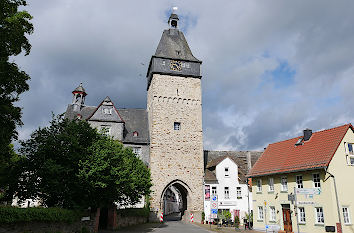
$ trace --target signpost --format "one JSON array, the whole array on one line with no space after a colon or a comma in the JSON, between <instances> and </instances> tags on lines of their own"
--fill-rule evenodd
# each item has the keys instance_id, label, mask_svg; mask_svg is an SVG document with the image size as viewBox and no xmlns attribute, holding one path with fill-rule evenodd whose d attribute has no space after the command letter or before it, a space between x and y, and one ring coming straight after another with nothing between
<instances>
[{"instance_id":1,"label":"signpost","mask_svg":"<svg viewBox=\"0 0 354 233\"><path fill-rule=\"evenodd\" d=\"M215 219L217 218L218 208L218 200L217 196L215 196L213 195L210 202L211 212L210 221L211 219Z\"/></svg>"}]
</instances>

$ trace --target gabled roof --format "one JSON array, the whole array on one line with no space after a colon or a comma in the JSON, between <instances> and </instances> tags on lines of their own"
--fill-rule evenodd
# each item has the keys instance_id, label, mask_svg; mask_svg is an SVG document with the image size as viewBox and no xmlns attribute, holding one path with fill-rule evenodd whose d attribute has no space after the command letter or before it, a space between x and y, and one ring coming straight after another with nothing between
<instances>
[{"instance_id":1,"label":"gabled roof","mask_svg":"<svg viewBox=\"0 0 354 233\"><path fill-rule=\"evenodd\" d=\"M156 51L154 56L159 57L173 59L178 59L192 61L201 62L196 58L194 57L182 32L177 29L175 29L171 28L171 29L164 30Z\"/></svg>"},{"instance_id":2,"label":"gabled roof","mask_svg":"<svg viewBox=\"0 0 354 233\"><path fill-rule=\"evenodd\" d=\"M217 158L209 162L206 167L205 172L205 176L204 180L207 181L212 181L217 180L215 174L215 170L216 166L226 159L228 158L236 164L238 168L238 176L240 183L245 183L246 177L245 179L245 174L248 172L240 165L244 162L235 156L226 155Z\"/></svg>"},{"instance_id":3,"label":"gabled roof","mask_svg":"<svg viewBox=\"0 0 354 233\"><path fill-rule=\"evenodd\" d=\"M304 136L298 137L275 143L269 145L262 155L257 161L247 176L250 177L268 175L276 173L286 173L304 170L324 168L328 166L342 140L349 128L353 131L353 126L349 124L321 131L314 132L309 140L302 143L302 145L295 146L296 142Z\"/></svg>"},{"instance_id":4,"label":"gabled roof","mask_svg":"<svg viewBox=\"0 0 354 233\"><path fill-rule=\"evenodd\" d=\"M87 120L92 121L112 122L124 122L118 111L115 107L113 103L109 97L107 96L101 103L97 108ZM111 114L104 114L103 111L104 107L105 108L111 109Z\"/></svg>"}]
</instances>

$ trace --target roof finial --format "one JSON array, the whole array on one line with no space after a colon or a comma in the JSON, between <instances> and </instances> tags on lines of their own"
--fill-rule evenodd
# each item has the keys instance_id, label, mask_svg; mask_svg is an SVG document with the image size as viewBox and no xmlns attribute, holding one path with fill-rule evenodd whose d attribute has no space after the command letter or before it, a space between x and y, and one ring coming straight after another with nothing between
<instances>
[{"instance_id":1,"label":"roof finial","mask_svg":"<svg viewBox=\"0 0 354 233\"><path fill-rule=\"evenodd\" d=\"M177 14L176 13L177 9L178 11L178 7L174 6L172 9L172 12L169 18L168 23L171 26L169 27L176 28L177 28L177 24L179 19Z\"/></svg>"}]
</instances>

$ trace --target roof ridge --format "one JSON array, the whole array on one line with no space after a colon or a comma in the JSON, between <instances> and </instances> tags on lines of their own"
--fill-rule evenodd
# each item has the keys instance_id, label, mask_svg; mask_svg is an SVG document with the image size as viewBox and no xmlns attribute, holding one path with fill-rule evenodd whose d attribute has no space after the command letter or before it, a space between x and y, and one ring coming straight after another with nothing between
<instances>
[{"instance_id":1,"label":"roof ridge","mask_svg":"<svg viewBox=\"0 0 354 233\"><path fill-rule=\"evenodd\" d=\"M348 123L343 125L337 126L332 128L324 129L317 131L313 132L313 134L317 134L322 132L336 129L341 127L348 126L348 128L351 124L352 123ZM275 144L284 142L296 139L303 137L303 135L295 137L288 139L272 143L269 143L269 145L273 145Z\"/></svg>"}]
</instances>

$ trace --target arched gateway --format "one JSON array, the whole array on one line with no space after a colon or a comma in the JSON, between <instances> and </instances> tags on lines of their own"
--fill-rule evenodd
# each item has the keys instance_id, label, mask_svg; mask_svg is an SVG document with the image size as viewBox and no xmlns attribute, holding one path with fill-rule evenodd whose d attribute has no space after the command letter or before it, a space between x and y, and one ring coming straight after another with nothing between
<instances>
[{"instance_id":1,"label":"arched gateway","mask_svg":"<svg viewBox=\"0 0 354 233\"><path fill-rule=\"evenodd\" d=\"M200 69L201 61L194 57L183 34L178 28L178 16L173 13L168 20L170 28L164 31L155 54L151 59L147 75L147 109L149 122L150 150L150 159L149 163L153 185L150 203L152 220L157 220L162 212L172 212L179 208L184 220L189 218L193 212L195 221L200 221L203 208L203 150L202 127L201 80Z\"/></svg>"},{"instance_id":2,"label":"arched gateway","mask_svg":"<svg viewBox=\"0 0 354 233\"><path fill-rule=\"evenodd\" d=\"M188 194L192 192L191 191L187 184L180 180L174 180L167 185L163 191L160 198L160 208L165 215L165 220L178 220L182 219L185 215L185 213L188 208L188 203L192 203L191 196Z\"/></svg>"}]
</instances>

